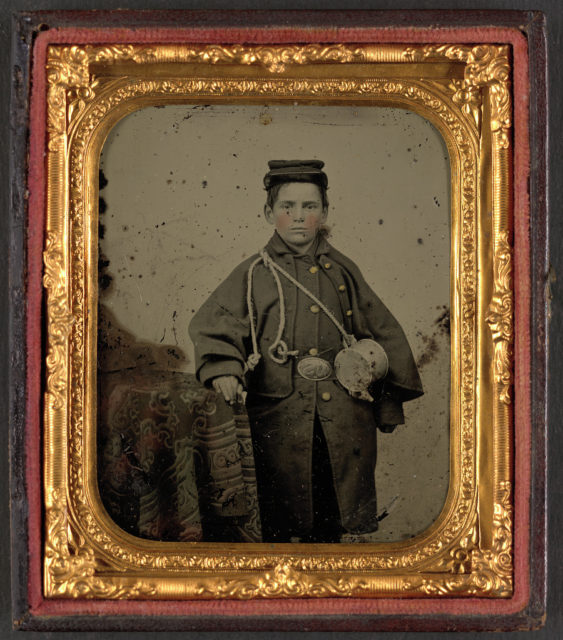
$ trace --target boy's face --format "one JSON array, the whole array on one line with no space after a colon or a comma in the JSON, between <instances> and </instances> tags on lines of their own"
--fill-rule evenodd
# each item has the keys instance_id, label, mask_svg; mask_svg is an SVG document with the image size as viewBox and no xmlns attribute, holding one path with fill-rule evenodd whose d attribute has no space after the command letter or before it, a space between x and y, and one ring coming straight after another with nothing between
<instances>
[{"instance_id":1,"label":"boy's face","mask_svg":"<svg viewBox=\"0 0 563 640\"><path fill-rule=\"evenodd\" d=\"M284 183L280 188L277 199L272 207L266 205L264 210L266 218L270 224L274 224L280 236L288 245L303 248L310 244L314 239L321 225L326 221L328 210L322 206L321 190L318 185L312 183L298 182Z\"/></svg>"}]
</instances>

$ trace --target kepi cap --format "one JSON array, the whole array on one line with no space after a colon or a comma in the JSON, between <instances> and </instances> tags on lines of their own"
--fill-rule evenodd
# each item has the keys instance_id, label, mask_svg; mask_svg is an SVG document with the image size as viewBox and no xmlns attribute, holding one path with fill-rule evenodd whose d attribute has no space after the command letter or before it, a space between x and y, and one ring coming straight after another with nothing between
<instances>
[{"instance_id":1,"label":"kepi cap","mask_svg":"<svg viewBox=\"0 0 563 640\"><path fill-rule=\"evenodd\" d=\"M264 177L264 183L266 190L276 184L291 182L311 182L320 186L326 189L328 186L328 179L326 175L322 170L324 166L324 162L319 160L272 160L268 162L270 170Z\"/></svg>"}]
</instances>

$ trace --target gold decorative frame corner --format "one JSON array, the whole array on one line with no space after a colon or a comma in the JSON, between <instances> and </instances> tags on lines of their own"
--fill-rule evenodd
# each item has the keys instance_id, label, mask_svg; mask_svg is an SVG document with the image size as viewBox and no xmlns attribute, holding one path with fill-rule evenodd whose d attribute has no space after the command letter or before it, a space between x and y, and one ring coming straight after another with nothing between
<instances>
[{"instance_id":1,"label":"gold decorative frame corner","mask_svg":"<svg viewBox=\"0 0 563 640\"><path fill-rule=\"evenodd\" d=\"M445 596L511 597L513 587L511 457L513 304L510 189L511 125L510 50L503 45L333 45L293 46L197 46L183 45L49 46L47 60L47 211L44 277L47 305L47 342L44 411L44 502L45 510L44 595L51 598L221 598ZM102 508L96 485L95 416L97 235L97 174L100 149L111 127L127 113L146 105L186 102L282 102L291 100L399 106L415 111L432 122L443 135L450 154L452 189L451 309L452 315L451 477L448 498L439 519L424 533L406 542L371 545L332 545L329 551L312 551L305 545L276 545L274 552L259 544L232 545L220 552L213 544L152 542L129 536L110 521Z\"/></svg>"}]
</instances>

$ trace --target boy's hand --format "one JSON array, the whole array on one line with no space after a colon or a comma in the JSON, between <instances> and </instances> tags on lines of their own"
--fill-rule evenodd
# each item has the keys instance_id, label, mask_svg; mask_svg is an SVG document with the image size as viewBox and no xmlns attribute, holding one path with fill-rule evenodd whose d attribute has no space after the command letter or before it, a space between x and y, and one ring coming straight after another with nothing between
<instances>
[{"instance_id":1,"label":"boy's hand","mask_svg":"<svg viewBox=\"0 0 563 640\"><path fill-rule=\"evenodd\" d=\"M379 425L379 429L384 433L392 433L395 429L397 425L393 425L381 424L383 425Z\"/></svg>"},{"instance_id":2,"label":"boy's hand","mask_svg":"<svg viewBox=\"0 0 563 640\"><path fill-rule=\"evenodd\" d=\"M236 376L220 376L213 379L212 382L213 389L218 393L222 394L226 402L232 405L236 402L244 403L244 392L243 387L239 380Z\"/></svg>"}]
</instances>

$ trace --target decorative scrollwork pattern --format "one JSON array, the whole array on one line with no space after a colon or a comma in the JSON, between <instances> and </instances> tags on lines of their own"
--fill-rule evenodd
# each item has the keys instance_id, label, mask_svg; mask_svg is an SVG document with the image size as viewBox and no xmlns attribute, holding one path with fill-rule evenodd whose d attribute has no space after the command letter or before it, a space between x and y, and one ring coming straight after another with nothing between
<instances>
[{"instance_id":1,"label":"decorative scrollwork pattern","mask_svg":"<svg viewBox=\"0 0 563 640\"><path fill-rule=\"evenodd\" d=\"M462 259L464 272L461 358L463 363L462 434L464 453L460 467L461 494L456 509L440 532L439 538L408 553L371 554L354 557L332 554L327 558L312 558L307 561L308 568L330 570L362 570L412 568L446 549L461 533L469 516L475 490L473 463L474 449L473 408L474 300L476 293L475 256L476 161L472 135L461 118L435 91L411 82L379 80L327 80L319 81L288 79L248 80L228 79L159 79L153 80L136 80L100 95L92 108L87 109L76 128L70 158L71 215L75 262L82 265L78 258L83 254L83 222L85 215L82 179L86 153L93 133L106 115L123 104L149 96L225 96L263 95L290 96L374 96L401 100L439 118L455 140L465 168L461 176L462 212ZM162 554L143 554L118 545L100 525L87 506L88 502L84 491L82 455L76 455L70 461L70 494L85 516L82 522L91 540L128 565L161 568L207 569L215 566L224 569L255 569L283 562L284 556L274 558L220 555L212 559L198 555ZM82 336L78 333L72 342L73 384L76 394L72 407L70 443L74 451L83 451L84 436L82 419L84 391L80 365L84 357ZM72 275L73 313L84 318L84 272L79 267Z\"/></svg>"},{"instance_id":2,"label":"decorative scrollwork pattern","mask_svg":"<svg viewBox=\"0 0 563 640\"><path fill-rule=\"evenodd\" d=\"M496 135L499 148L508 149L510 139L509 137L512 121L510 92L510 67L507 46L489 45L480 45L473 47L461 45L427 45L421 48L407 48L404 53L405 59L413 61L444 57L466 63L464 81L459 84L453 99L466 113L471 114L479 126L480 118L481 88L486 87L490 91L491 121L491 131Z\"/></svg>"},{"instance_id":3,"label":"decorative scrollwork pattern","mask_svg":"<svg viewBox=\"0 0 563 640\"><path fill-rule=\"evenodd\" d=\"M315 44L299 46L254 46L234 45L226 46L213 44L201 46L170 46L157 49L155 47L115 46L101 48L93 47L86 47L86 52L90 53L90 59L94 62L113 62L130 60L139 63L164 62L193 62L207 64L222 64L257 65L263 66L269 73L283 73L290 65L301 65L315 63L342 63L359 62L363 60L363 51L342 45L319 45Z\"/></svg>"},{"instance_id":4,"label":"decorative scrollwork pattern","mask_svg":"<svg viewBox=\"0 0 563 640\"><path fill-rule=\"evenodd\" d=\"M324 576L315 577L302 573L288 562L283 562L276 565L272 571L268 571L261 575L243 579L224 581L212 589L201 587L197 590L198 594L224 598L250 599L257 597L267 598L294 597L352 596L368 588L367 581L357 577L351 578L328 578Z\"/></svg>"},{"instance_id":5,"label":"decorative scrollwork pattern","mask_svg":"<svg viewBox=\"0 0 563 640\"><path fill-rule=\"evenodd\" d=\"M512 249L509 243L508 232L506 231L499 234L495 268L495 289L486 320L489 324L492 334L495 352L494 362L495 370L495 380L501 387L500 400L506 404L510 404L511 400L513 341L513 305L514 307L512 280Z\"/></svg>"},{"instance_id":6,"label":"decorative scrollwork pattern","mask_svg":"<svg viewBox=\"0 0 563 640\"><path fill-rule=\"evenodd\" d=\"M53 490L48 501L51 507L47 510L45 560L46 591L52 595L79 598L94 597L108 599L150 597L156 593L156 587L144 580L128 584L119 578L102 576L109 567L97 558L94 550L89 546L71 523L67 509L66 497L60 490Z\"/></svg>"},{"instance_id":7,"label":"decorative scrollwork pattern","mask_svg":"<svg viewBox=\"0 0 563 640\"><path fill-rule=\"evenodd\" d=\"M44 268L43 285L48 293L48 317L49 345L46 359L47 371L47 407L54 409L60 409L64 406L66 399L66 390L67 358L66 351L67 341L74 319L68 308L66 290L64 285L66 277L65 266L65 257L54 233L47 233L44 255Z\"/></svg>"},{"instance_id":8,"label":"decorative scrollwork pattern","mask_svg":"<svg viewBox=\"0 0 563 640\"><path fill-rule=\"evenodd\" d=\"M462 564L463 570L455 570L457 567L455 563L451 566L451 574L440 574L433 577L419 576L407 580L404 584L404 590L421 592L427 595L453 595L460 593L467 595L485 595L499 597L511 597L513 588L512 528L511 484L503 480L499 489L502 500L494 505L494 535L491 550L481 550L478 545L473 544L470 552L461 553L457 550L453 551L454 556L459 555L464 559Z\"/></svg>"},{"instance_id":9,"label":"decorative scrollwork pattern","mask_svg":"<svg viewBox=\"0 0 563 640\"><path fill-rule=\"evenodd\" d=\"M331 45L275 46L113 46L50 47L48 59L48 115L49 189L63 192L69 206L52 208L53 223L45 251L45 283L49 316L47 370L47 396L53 407L66 408L68 421L68 458L58 464L60 485L47 487L46 508L45 584L47 596L64 597L140 598L159 597L165 591L154 572L171 569L179 582L189 580L197 597L224 598L349 596L369 594L378 571L393 570L397 593L412 591L428 595L508 595L511 589L511 535L510 484L501 485L506 499L495 505L494 547L487 551L480 551L475 516L477 490L475 410L476 304L478 285L476 266L479 132L483 125L483 87L487 88L493 116L491 126L496 148L507 148L511 123L508 83L508 57L504 47L429 46L420 48ZM445 520L420 545L382 552L371 546L357 555L334 550L322 555L269 554L262 548L240 553L165 550L162 546L151 550L124 543L91 506L86 461L90 425L85 424L86 383L88 292L86 260L93 205L87 201L86 169L93 140L108 117L155 100L273 97L290 100L367 98L383 104L401 104L423 115L440 128L455 153L455 184L459 221L459 347L459 424L454 432L459 452L455 467L456 499ZM459 61L465 65L465 78L444 83L433 80L385 79L339 78L314 79L282 77L294 65L333 63L400 62L435 59ZM89 69L120 62L149 65L155 62L260 65L270 74L265 77L155 77L93 78ZM511 354L502 352L512 335L510 249L507 235L496 247L495 296L488 319L495 340L497 377L506 386ZM220 577L230 571L241 571L241 578ZM51 467L59 463L46 448ZM342 572L357 572L357 576L343 577ZM135 582L129 576L144 575Z\"/></svg>"}]
</instances>

